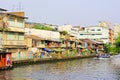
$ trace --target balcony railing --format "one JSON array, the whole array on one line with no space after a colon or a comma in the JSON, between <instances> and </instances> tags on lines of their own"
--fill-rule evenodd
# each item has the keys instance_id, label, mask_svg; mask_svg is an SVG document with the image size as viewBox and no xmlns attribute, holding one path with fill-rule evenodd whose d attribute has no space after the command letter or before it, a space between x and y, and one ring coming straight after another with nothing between
<instances>
[{"instance_id":1,"label":"balcony railing","mask_svg":"<svg viewBox=\"0 0 120 80\"><path fill-rule=\"evenodd\" d=\"M25 45L25 42L23 41L16 41L12 40L14 41L9 41L3 40L2 43L2 45Z\"/></svg>"}]
</instances>

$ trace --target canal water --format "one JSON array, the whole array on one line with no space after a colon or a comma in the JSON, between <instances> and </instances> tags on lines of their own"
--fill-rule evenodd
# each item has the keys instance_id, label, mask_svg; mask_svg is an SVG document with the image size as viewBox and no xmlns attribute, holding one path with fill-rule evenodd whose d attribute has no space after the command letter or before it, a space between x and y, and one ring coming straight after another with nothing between
<instances>
[{"instance_id":1,"label":"canal water","mask_svg":"<svg viewBox=\"0 0 120 80\"><path fill-rule=\"evenodd\" d=\"M114 65L112 60L111 62L111 58L105 59L98 59L91 58L87 59L81 59L66 61L60 62L56 62L41 64L28 65L17 67L12 70L2 71L0 71L0 80L120 80L120 67L115 65L115 63Z\"/></svg>"}]
</instances>

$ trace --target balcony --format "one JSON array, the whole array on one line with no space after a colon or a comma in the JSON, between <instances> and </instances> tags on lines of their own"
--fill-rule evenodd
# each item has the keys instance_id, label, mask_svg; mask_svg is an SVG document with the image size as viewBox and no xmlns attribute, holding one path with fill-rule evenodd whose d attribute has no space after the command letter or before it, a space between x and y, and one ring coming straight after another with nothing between
<instances>
[{"instance_id":1,"label":"balcony","mask_svg":"<svg viewBox=\"0 0 120 80\"><path fill-rule=\"evenodd\" d=\"M9 27L9 31L18 32L25 32L24 28L14 27Z\"/></svg>"},{"instance_id":2,"label":"balcony","mask_svg":"<svg viewBox=\"0 0 120 80\"><path fill-rule=\"evenodd\" d=\"M21 45L21 46L26 44L25 43L24 41L13 41L15 40L11 41L7 41L3 40L2 43L2 45L12 45L14 46Z\"/></svg>"}]
</instances>

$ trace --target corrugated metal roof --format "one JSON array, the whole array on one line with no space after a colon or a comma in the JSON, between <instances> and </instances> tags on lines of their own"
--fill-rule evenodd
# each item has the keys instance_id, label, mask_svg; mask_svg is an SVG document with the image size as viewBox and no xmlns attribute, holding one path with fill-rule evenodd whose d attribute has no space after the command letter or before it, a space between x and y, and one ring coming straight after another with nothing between
<instances>
[{"instance_id":1,"label":"corrugated metal roof","mask_svg":"<svg viewBox=\"0 0 120 80\"><path fill-rule=\"evenodd\" d=\"M84 39L83 41L93 44L103 44L105 43L101 42L93 40L88 39Z\"/></svg>"}]
</instances>

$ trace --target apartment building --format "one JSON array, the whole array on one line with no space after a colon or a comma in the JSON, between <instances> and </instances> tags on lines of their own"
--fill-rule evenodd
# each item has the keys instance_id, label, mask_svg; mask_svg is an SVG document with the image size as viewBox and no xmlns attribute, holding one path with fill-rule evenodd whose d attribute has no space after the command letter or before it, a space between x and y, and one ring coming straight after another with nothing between
<instances>
[{"instance_id":1,"label":"apartment building","mask_svg":"<svg viewBox=\"0 0 120 80\"><path fill-rule=\"evenodd\" d=\"M70 35L74 36L76 39L79 39L79 27L72 27L70 33Z\"/></svg>"},{"instance_id":2,"label":"apartment building","mask_svg":"<svg viewBox=\"0 0 120 80\"><path fill-rule=\"evenodd\" d=\"M0 10L0 39L1 45L0 43L1 48L5 48L9 51L13 53L13 57L16 57L20 52L23 53L25 52L26 45L24 41L24 36L25 30L24 32L25 23L25 19L26 19L28 18L24 17L24 12L7 12L7 10L1 9Z\"/></svg>"},{"instance_id":3,"label":"apartment building","mask_svg":"<svg viewBox=\"0 0 120 80\"><path fill-rule=\"evenodd\" d=\"M109 28L105 27L94 26L91 26L87 27L82 27L84 28L80 30L79 33L79 39L86 39L86 38L98 41L102 41L104 43L110 43L109 36Z\"/></svg>"}]
</instances>

